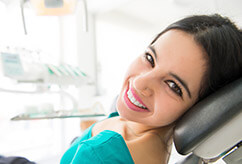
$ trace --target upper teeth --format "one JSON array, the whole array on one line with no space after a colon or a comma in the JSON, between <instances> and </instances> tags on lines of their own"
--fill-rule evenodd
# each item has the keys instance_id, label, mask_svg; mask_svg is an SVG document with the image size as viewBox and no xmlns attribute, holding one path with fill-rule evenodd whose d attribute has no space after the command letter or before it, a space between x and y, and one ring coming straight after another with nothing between
<instances>
[{"instance_id":1,"label":"upper teeth","mask_svg":"<svg viewBox=\"0 0 242 164\"><path fill-rule=\"evenodd\" d=\"M146 109L148 109L140 103L140 102L135 99L131 91L132 90L128 90L128 92L127 92L129 100L135 105L141 108Z\"/></svg>"}]
</instances>

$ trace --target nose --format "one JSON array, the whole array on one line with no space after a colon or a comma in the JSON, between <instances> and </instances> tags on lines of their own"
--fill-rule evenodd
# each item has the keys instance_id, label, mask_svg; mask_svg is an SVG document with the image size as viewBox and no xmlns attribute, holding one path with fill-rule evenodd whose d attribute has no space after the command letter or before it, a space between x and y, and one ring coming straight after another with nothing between
<instances>
[{"instance_id":1,"label":"nose","mask_svg":"<svg viewBox=\"0 0 242 164\"><path fill-rule=\"evenodd\" d=\"M155 89L159 89L157 87L158 82L156 76L155 78L154 74L150 73L144 73L139 75L138 75L134 78L133 85L133 86L138 93L144 96L149 97L147 96L152 96L154 93Z\"/></svg>"}]
</instances>

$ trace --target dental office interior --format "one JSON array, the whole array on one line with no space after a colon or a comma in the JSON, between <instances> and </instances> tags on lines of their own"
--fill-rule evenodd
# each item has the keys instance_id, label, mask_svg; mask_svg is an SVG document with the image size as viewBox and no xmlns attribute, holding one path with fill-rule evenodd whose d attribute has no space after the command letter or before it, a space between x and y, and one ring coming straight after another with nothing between
<instances>
[{"instance_id":1,"label":"dental office interior","mask_svg":"<svg viewBox=\"0 0 242 164\"><path fill-rule=\"evenodd\" d=\"M112 103L120 91L126 69L133 60L138 56L157 34L169 24L188 15L218 13L231 18L238 26L242 28L242 0L236 0L0 0L0 54L0 100L0 156L19 156L24 157L39 164L56 164L60 162L61 157L76 136L80 136L84 129L95 122L104 119L111 111ZM174 146L168 164L174 164L185 157L177 153ZM222 160L214 162L220 164L226 163Z\"/></svg>"}]
</instances>

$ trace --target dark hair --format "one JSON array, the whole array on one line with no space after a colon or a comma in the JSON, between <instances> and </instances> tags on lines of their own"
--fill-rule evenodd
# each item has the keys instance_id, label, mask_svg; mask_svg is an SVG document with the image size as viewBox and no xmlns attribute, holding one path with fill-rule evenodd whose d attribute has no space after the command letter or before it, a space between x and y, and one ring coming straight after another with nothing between
<instances>
[{"instance_id":1,"label":"dark hair","mask_svg":"<svg viewBox=\"0 0 242 164\"><path fill-rule=\"evenodd\" d=\"M197 15L188 17L180 20L174 23L169 26L163 31L157 35L151 44L153 44L161 35L170 30L175 29L181 30L192 35L193 35L194 39L203 49L206 53L205 59L207 60L207 69L204 75L199 94L198 101L232 81L242 76L242 32L236 27L234 23L230 21L227 17L223 17L217 14L212 15Z\"/></svg>"}]
</instances>

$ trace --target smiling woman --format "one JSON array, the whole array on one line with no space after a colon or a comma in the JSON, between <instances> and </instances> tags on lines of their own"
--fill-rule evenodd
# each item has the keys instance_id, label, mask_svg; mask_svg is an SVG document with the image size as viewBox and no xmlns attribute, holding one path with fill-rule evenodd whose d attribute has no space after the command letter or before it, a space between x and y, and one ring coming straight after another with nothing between
<instances>
[{"instance_id":1,"label":"smiling woman","mask_svg":"<svg viewBox=\"0 0 242 164\"><path fill-rule=\"evenodd\" d=\"M170 30L165 33L154 42L146 51L146 52L136 59L131 65L127 72L120 97L118 98L117 106L120 116L129 120L152 126L150 128L165 126L170 124L175 121L178 117L194 104L197 99L202 79L205 69L206 62L204 58L204 53L201 47L194 42L192 35L186 33L178 30ZM147 108L147 111L136 105L132 99L127 98L128 92L134 93L133 99Z\"/></svg>"},{"instance_id":2,"label":"smiling woman","mask_svg":"<svg viewBox=\"0 0 242 164\"><path fill-rule=\"evenodd\" d=\"M208 95L232 81L242 76L242 40L241 31L227 18L216 15L200 15L185 18L169 26L157 36L147 48L145 52L138 57L130 66L125 77L116 105L118 112L110 114L109 118L92 125L83 135L76 140L63 156L61 160L62 164L73 163L71 164L84 163L133 163L144 164L149 163L156 164L164 164L168 162L172 139L173 129L177 119L187 111L193 105Z\"/></svg>"}]
</instances>

